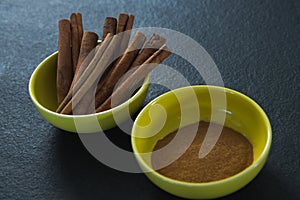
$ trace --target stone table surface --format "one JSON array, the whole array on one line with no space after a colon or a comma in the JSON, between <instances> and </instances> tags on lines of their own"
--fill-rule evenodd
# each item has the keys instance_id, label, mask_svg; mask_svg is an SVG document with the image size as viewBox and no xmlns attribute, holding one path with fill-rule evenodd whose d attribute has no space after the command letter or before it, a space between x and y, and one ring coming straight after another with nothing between
<instances>
[{"instance_id":1,"label":"stone table surface","mask_svg":"<svg viewBox=\"0 0 300 200\"><path fill-rule=\"evenodd\" d=\"M44 120L35 109L30 99L27 88L31 74L39 63L57 49L57 23L60 18L68 18L71 12L82 12L85 30L95 31L100 35L105 16L117 16L120 11L136 15L135 27L162 27L180 32L190 37L203 46L213 59L217 66L225 86L239 91L253 98L265 111L269 117L273 131L272 147L266 165L258 176L244 188L222 199L300 199L300 151L299 130L300 48L300 1L294 0L237 1L231 0L178 1L174 0L158 1L84 0L50 0L46 1L36 0L0 0L0 147L0 199L163 199L179 199L155 187L143 174L134 174L122 172L109 168L91 156L82 144L77 134L68 133L54 127ZM173 55L163 63L179 71L192 85L206 84L201 75L197 74L188 62L178 56ZM119 129L116 128L106 132L110 140L124 149L130 149L130 138ZM157 96L166 91L165 87L152 84L149 89L144 105ZM159 79L169 79L165 75L158 78Z\"/></svg>"}]
</instances>

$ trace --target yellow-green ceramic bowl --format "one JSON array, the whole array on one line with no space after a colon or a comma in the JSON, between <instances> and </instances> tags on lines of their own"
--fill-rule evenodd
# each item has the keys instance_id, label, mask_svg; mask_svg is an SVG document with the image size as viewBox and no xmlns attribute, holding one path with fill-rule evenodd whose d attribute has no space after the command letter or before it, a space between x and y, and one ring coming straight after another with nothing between
<instances>
[{"instance_id":1,"label":"yellow-green ceramic bowl","mask_svg":"<svg viewBox=\"0 0 300 200\"><path fill-rule=\"evenodd\" d=\"M118 124L119 123L129 118L128 113L133 114L141 107L147 92L149 84L149 75L145 80L141 88L126 102L112 109L98 113L86 115L69 115L59 114L55 112L58 106L57 104L56 87L56 80L57 58L58 53L55 52L40 63L31 76L29 83L29 93L33 103L40 114L49 122L54 126L63 130L71 132L89 133L112 128L116 125L116 116ZM129 113L128 110L128 104L129 106Z\"/></svg>"},{"instance_id":2,"label":"yellow-green ceramic bowl","mask_svg":"<svg viewBox=\"0 0 300 200\"><path fill-rule=\"evenodd\" d=\"M137 160L141 168L149 179L156 185L162 189L174 195L186 198L195 199L208 199L222 197L238 190L247 184L259 173L266 161L270 149L272 134L271 127L267 116L259 105L248 97L236 91L230 89L214 86L191 86L177 89L164 94L155 99L146 106L143 109L139 114L134 124L132 132L132 146ZM253 145L254 156L254 160L252 164L238 174L222 180L204 183L189 183L171 179L158 173L152 169L151 162L151 153L157 141L180 127L200 120L207 121L213 121L220 124L219 117L222 113L225 117L225 121L224 125L237 131L246 136ZM180 113L184 111L191 114L185 116L184 120ZM200 111L200 115L192 115L198 107ZM221 100L223 94L227 103L224 105ZM194 98L197 100L197 105L190 101ZM212 112L216 117L211 120ZM179 97L181 104L176 98ZM156 133L153 132L158 129Z\"/></svg>"}]
</instances>

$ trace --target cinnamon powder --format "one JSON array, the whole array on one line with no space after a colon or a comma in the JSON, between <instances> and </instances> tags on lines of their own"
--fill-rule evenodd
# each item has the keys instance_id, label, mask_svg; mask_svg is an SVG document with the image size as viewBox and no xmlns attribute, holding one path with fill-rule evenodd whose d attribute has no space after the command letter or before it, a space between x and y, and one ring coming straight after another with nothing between
<instances>
[{"instance_id":1,"label":"cinnamon powder","mask_svg":"<svg viewBox=\"0 0 300 200\"><path fill-rule=\"evenodd\" d=\"M253 148L251 143L241 134L227 127L223 127L221 134L217 142L210 152L203 158L199 159L199 152L209 126L210 125L213 130L221 127L220 125L204 122L200 122L183 128L185 134L189 134L189 129L193 126L198 125L197 133L192 143L188 148L183 155L182 155L175 161L169 165L156 171L159 173L170 178L187 182L194 182L198 183L203 182L210 182L226 178L234 175L240 172L249 166L253 161ZM163 147L169 143L174 137L177 131L175 131L164 138L158 141L154 149L154 151ZM154 168L160 164L166 155L162 156L158 154L152 154L152 165ZM169 151L168 154L170 154L175 151Z\"/></svg>"}]
</instances>

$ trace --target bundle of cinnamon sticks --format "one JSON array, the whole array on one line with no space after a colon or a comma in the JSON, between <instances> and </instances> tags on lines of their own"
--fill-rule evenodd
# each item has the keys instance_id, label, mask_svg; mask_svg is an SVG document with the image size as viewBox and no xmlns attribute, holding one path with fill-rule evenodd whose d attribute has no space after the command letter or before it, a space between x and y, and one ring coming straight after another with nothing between
<instances>
[{"instance_id":1,"label":"bundle of cinnamon sticks","mask_svg":"<svg viewBox=\"0 0 300 200\"><path fill-rule=\"evenodd\" d=\"M79 115L105 111L122 103L128 99L128 91L135 89L141 84L150 71L154 68L170 55L171 51L166 46L166 39L155 33L146 43L146 36L141 32L137 31L130 42L129 42L134 21L134 16L122 13L118 14L118 19L111 17L105 17L102 33L102 42L98 45L98 35L93 32L83 31L82 16L80 13L72 13L70 19L61 19L59 22L57 76L57 91L58 107L56 112L63 114L68 114ZM117 85L118 81L122 79L121 83Z\"/></svg>"}]
</instances>

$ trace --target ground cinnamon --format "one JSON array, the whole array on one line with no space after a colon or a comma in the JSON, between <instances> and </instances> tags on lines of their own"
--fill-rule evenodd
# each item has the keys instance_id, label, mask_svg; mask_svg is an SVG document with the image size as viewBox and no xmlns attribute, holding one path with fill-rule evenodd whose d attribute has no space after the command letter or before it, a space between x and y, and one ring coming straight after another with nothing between
<instances>
[{"instance_id":1,"label":"ground cinnamon","mask_svg":"<svg viewBox=\"0 0 300 200\"><path fill-rule=\"evenodd\" d=\"M229 128L224 127L220 136L216 144L210 153L202 159L199 159L199 151L205 137L210 123L200 121L200 123L187 126L182 128L183 134L189 134L194 126L199 124L197 134L192 143L181 157L169 165L161 169L157 170L159 173L170 178L187 182L194 182L198 183L203 182L210 182L226 178L234 175L240 172L249 166L253 161L253 148L251 143L241 134ZM161 165L165 156L169 157L177 150L183 146L179 144L166 153L166 155L156 154L152 154L152 166L155 168ZM166 145L173 139L176 134L176 131L158 141L154 149L154 151L164 147ZM220 128L220 125L211 123L212 132Z\"/></svg>"}]
</instances>

